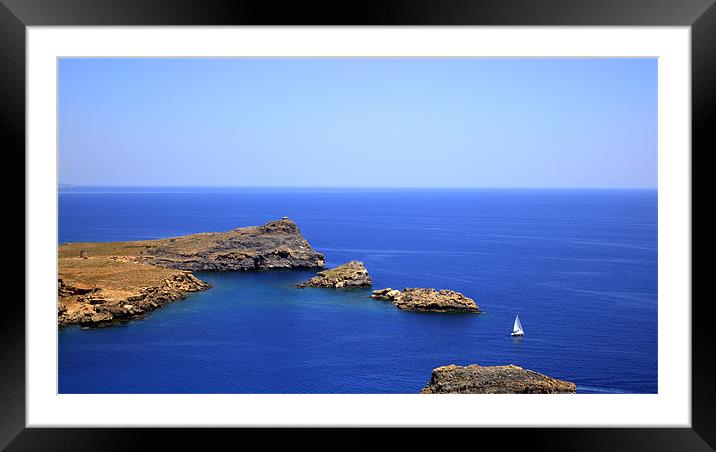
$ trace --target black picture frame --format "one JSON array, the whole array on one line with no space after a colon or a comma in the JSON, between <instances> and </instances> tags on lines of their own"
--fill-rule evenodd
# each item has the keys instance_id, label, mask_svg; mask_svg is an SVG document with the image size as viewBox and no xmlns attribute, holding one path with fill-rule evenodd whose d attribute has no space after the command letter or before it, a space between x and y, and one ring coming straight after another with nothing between
<instances>
[{"instance_id":1,"label":"black picture frame","mask_svg":"<svg viewBox=\"0 0 716 452\"><path fill-rule=\"evenodd\" d=\"M716 122L713 113L716 95L716 7L713 0L553 0L549 1L513 0L426 0L339 2L292 2L200 0L0 0L0 135L8 176L15 164L25 166L25 30L27 26L206 25L435 25L454 26L477 25L640 26L690 26L692 34L691 50L692 78L692 159L698 148L703 155L715 149L712 128ZM246 431L215 429L25 428L25 308L18 298L7 295L0 311L0 376L0 446L9 450L122 450L144 445L151 440L203 448L216 441L246 441ZM467 434L480 444L490 444L493 439L507 445L553 450L675 450L714 450L716 439L713 339L706 325L709 300L692 295L692 428L616 428L484 429ZM352 441L341 443L355 449L363 442L372 447L372 441L356 430L342 430ZM445 435L424 429L411 430L410 435L418 439L446 441ZM315 433L292 430L290 438L315 443ZM3 263L5 276L22 271L17 258ZM11 233L25 226L23 202L23 221L12 220ZM252 436L267 437L265 431L251 432ZM15 181L9 187L17 191L21 181Z\"/></svg>"}]
</instances>

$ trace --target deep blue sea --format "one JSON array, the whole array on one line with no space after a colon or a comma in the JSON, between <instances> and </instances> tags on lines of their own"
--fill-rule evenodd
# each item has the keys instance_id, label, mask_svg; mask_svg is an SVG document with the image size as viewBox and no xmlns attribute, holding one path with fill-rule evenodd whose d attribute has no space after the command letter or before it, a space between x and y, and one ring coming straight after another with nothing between
<instances>
[{"instance_id":1,"label":"deep blue sea","mask_svg":"<svg viewBox=\"0 0 716 452\"><path fill-rule=\"evenodd\" d=\"M310 271L282 271L251 273L196 273L214 286L121 326L86 330L74 326L59 330L59 393L416 393L428 382L432 368L448 364L517 365L576 383L580 393L657 393L657 192L653 190L565 190L167 189L76 188L59 194L59 242L151 239L262 224L286 215L294 220L312 247L325 254L329 267L354 259L364 261L376 288L432 287L456 290L476 300L483 314L410 313L401 311L388 303L367 298L371 290L296 289L294 285L315 274ZM511 338L510 333L517 313L526 332L523 338Z\"/></svg>"}]
</instances>

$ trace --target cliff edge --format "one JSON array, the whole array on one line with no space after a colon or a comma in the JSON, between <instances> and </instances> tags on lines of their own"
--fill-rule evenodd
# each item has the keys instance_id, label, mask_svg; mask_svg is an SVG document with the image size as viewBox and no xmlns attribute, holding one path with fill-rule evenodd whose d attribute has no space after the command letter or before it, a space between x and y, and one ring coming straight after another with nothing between
<instances>
[{"instance_id":1,"label":"cliff edge","mask_svg":"<svg viewBox=\"0 0 716 452\"><path fill-rule=\"evenodd\" d=\"M167 268L194 271L253 271L265 269L276 269L323 268L325 264L324 256L312 249L301 233L297 225L291 219L286 218L276 221L271 221L261 226L242 227L225 232L200 233L164 239L121 242L69 243L60 246L59 256L113 256Z\"/></svg>"}]
</instances>

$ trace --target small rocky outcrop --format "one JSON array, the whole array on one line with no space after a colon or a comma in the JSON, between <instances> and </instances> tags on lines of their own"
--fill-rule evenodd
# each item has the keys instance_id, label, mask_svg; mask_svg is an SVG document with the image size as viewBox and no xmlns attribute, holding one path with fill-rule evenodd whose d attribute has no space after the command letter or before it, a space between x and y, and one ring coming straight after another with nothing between
<instances>
[{"instance_id":1,"label":"small rocky outcrop","mask_svg":"<svg viewBox=\"0 0 716 452\"><path fill-rule=\"evenodd\" d=\"M401 291L390 288L382 289L373 291L370 297L376 299L384 300L388 301L392 301L400 295Z\"/></svg>"},{"instance_id":2,"label":"small rocky outcrop","mask_svg":"<svg viewBox=\"0 0 716 452\"><path fill-rule=\"evenodd\" d=\"M321 271L314 277L298 285L299 288L317 287L328 288L348 288L367 287L372 285L372 280L362 262L358 261L351 261L347 263L331 269Z\"/></svg>"},{"instance_id":3,"label":"small rocky outcrop","mask_svg":"<svg viewBox=\"0 0 716 452\"><path fill-rule=\"evenodd\" d=\"M373 291L371 298L390 301L398 308L409 311L436 312L479 312L479 308L474 300L458 292L450 290L442 290L438 291L431 288L406 288L401 291L389 288Z\"/></svg>"},{"instance_id":4,"label":"small rocky outcrop","mask_svg":"<svg viewBox=\"0 0 716 452\"><path fill-rule=\"evenodd\" d=\"M551 394L576 393L576 385L573 383L549 377L545 375L513 365L501 366L481 366L475 364L466 366L449 365L433 369L431 379L427 386L420 391L421 394Z\"/></svg>"}]
</instances>

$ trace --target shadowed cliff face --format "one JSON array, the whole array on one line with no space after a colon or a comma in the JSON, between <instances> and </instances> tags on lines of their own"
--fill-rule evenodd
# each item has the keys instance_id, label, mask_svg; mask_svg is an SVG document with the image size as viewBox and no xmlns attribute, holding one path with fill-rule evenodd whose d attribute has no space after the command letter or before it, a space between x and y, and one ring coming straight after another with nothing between
<instances>
[{"instance_id":1,"label":"shadowed cliff face","mask_svg":"<svg viewBox=\"0 0 716 452\"><path fill-rule=\"evenodd\" d=\"M576 393L576 384L552 378L536 372L512 365L502 366L481 366L473 364L465 367L454 365L442 366L433 370L429 384L421 390L422 394L535 394Z\"/></svg>"},{"instance_id":2,"label":"shadowed cliff face","mask_svg":"<svg viewBox=\"0 0 716 452\"><path fill-rule=\"evenodd\" d=\"M93 243L71 243L60 246L59 258L78 256L82 253L90 257L106 256L131 260L166 268L195 271L252 271L266 269L276 269L323 268L325 264L324 256L313 250L304 238L296 224L289 219L285 218L281 220L269 222L262 226L254 226L239 228L226 232L202 233L164 239L140 241Z\"/></svg>"},{"instance_id":3,"label":"shadowed cliff face","mask_svg":"<svg viewBox=\"0 0 716 452\"><path fill-rule=\"evenodd\" d=\"M58 321L60 325L78 324L99 326L144 316L146 312L169 302L183 298L185 293L208 289L208 285L194 276L190 271L253 271L269 269L323 268L325 263L323 255L313 250L292 220L285 218L259 226L246 227L218 233L203 233L158 240L119 242L72 243L60 245L58 253L59 266L58 285Z\"/></svg>"},{"instance_id":4,"label":"shadowed cliff face","mask_svg":"<svg viewBox=\"0 0 716 452\"><path fill-rule=\"evenodd\" d=\"M276 269L323 268L325 264L324 256L314 251L302 235L296 224L288 219L269 222L259 227L245 227L226 232L198 234L154 241L143 255L144 262L162 267L196 271L252 271L266 269Z\"/></svg>"}]
</instances>

